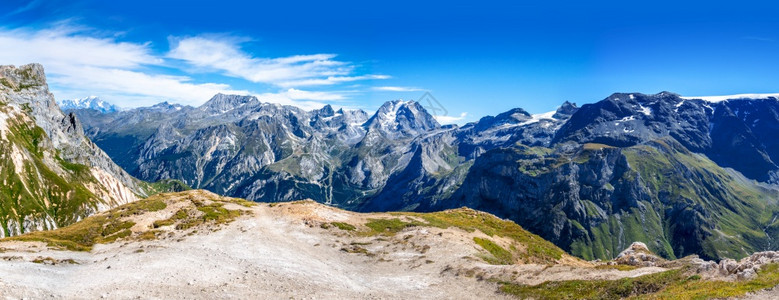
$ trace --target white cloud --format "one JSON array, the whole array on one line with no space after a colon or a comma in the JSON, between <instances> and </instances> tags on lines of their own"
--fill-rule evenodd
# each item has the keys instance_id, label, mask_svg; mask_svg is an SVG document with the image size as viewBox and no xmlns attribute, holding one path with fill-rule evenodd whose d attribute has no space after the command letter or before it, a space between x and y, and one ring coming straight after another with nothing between
<instances>
[{"instance_id":1,"label":"white cloud","mask_svg":"<svg viewBox=\"0 0 779 300\"><path fill-rule=\"evenodd\" d=\"M285 95L294 100L324 100L322 101L331 100L329 101L338 100L342 100L345 98L342 94L330 92L312 91L308 91L300 90L292 88L283 93Z\"/></svg>"},{"instance_id":2,"label":"white cloud","mask_svg":"<svg viewBox=\"0 0 779 300\"><path fill-rule=\"evenodd\" d=\"M432 116L441 124L451 124L458 123L463 120L467 117L467 112L463 112L458 116Z\"/></svg>"},{"instance_id":3,"label":"white cloud","mask_svg":"<svg viewBox=\"0 0 779 300\"><path fill-rule=\"evenodd\" d=\"M72 27L59 27L38 31L31 31L23 29L6 30L0 29L0 56L3 64L25 64L33 62L41 63L51 72L66 72L68 67L75 66L108 67L121 68L133 68L146 64L160 64L162 60L152 55L147 45L119 42L109 39L96 38L84 35L79 30Z\"/></svg>"},{"instance_id":4,"label":"white cloud","mask_svg":"<svg viewBox=\"0 0 779 300\"><path fill-rule=\"evenodd\" d=\"M279 82L278 85L285 87L310 86L323 85L331 85L340 83L356 81L363 80L375 80L388 79L392 76L384 75L362 75L360 76L332 76L325 78L319 78L299 80L293 81Z\"/></svg>"},{"instance_id":5,"label":"white cloud","mask_svg":"<svg viewBox=\"0 0 779 300\"><path fill-rule=\"evenodd\" d=\"M168 57L184 61L203 70L215 70L223 72L227 76L242 78L252 82L271 84L284 87L323 85L329 85L344 82L373 79L388 79L387 75L370 75L352 76L355 67L350 63L334 60L336 54L318 54L271 58L255 57L240 48L239 41L233 38L217 37L195 36L196 37L170 38L172 46Z\"/></svg>"},{"instance_id":6,"label":"white cloud","mask_svg":"<svg viewBox=\"0 0 779 300\"><path fill-rule=\"evenodd\" d=\"M321 91L297 88L305 86L328 86L355 81L389 79L389 75L367 74L355 74L353 64L334 60L335 54L297 55L273 58L256 58L237 47L242 40L227 37L215 38L197 37L177 39L171 37L171 50L165 54L156 53L149 42L124 42L117 40L118 34L99 32L89 28L72 26L67 20L51 28L45 29L15 28L0 28L0 64L22 65L34 62L44 65L50 88L58 100L80 98L90 95L97 95L121 107L146 106L165 101L196 106L203 103L218 93L258 96L264 101L309 108L318 108L324 105L324 101L345 101L350 91ZM215 72L255 82L268 83L280 89L261 94L245 89L237 89L227 84L197 81L191 77L171 74L185 74L192 69L183 70L178 60L186 61L186 68L197 68L196 71Z\"/></svg>"},{"instance_id":7,"label":"white cloud","mask_svg":"<svg viewBox=\"0 0 779 300\"><path fill-rule=\"evenodd\" d=\"M417 88L413 87L409 87L389 86L381 86L379 87L373 87L373 90L380 91L401 92L409 92L420 91L424 91L424 89Z\"/></svg>"},{"instance_id":8,"label":"white cloud","mask_svg":"<svg viewBox=\"0 0 779 300\"><path fill-rule=\"evenodd\" d=\"M153 54L148 44L119 42L112 38L95 37L85 30L74 27L61 26L55 28L36 31L25 29L0 29L0 62L7 64L21 65L34 62L41 63L44 67L48 78L48 82L57 99L79 98L94 94L100 95L121 106L129 107L152 104L165 100L171 100L179 103L195 105L206 101L216 93L228 93L249 94L244 90L235 90L224 84L208 83L193 83L189 77L164 75L142 72L145 67L162 65L165 60Z\"/></svg>"},{"instance_id":9,"label":"white cloud","mask_svg":"<svg viewBox=\"0 0 779 300\"><path fill-rule=\"evenodd\" d=\"M72 67L68 73L51 78L51 83L64 87L63 94L72 98L98 91L101 96L126 107L128 102L134 104L133 106L154 104L166 100L171 100L176 103L192 105L200 105L218 93L248 95L250 91L242 90L234 90L225 84L207 83L199 84L191 83L189 78L181 76L153 75L133 71L107 68L83 67ZM145 99L141 103L137 103L140 99Z\"/></svg>"}]
</instances>

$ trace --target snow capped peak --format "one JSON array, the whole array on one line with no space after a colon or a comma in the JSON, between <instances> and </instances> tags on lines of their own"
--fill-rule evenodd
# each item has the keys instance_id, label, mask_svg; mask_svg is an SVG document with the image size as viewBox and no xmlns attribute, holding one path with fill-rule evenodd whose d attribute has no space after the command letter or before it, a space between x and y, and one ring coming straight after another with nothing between
<instances>
[{"instance_id":1,"label":"snow capped peak","mask_svg":"<svg viewBox=\"0 0 779 300\"><path fill-rule=\"evenodd\" d=\"M393 132L401 132L403 136L416 135L420 132L437 128L440 126L433 116L428 113L417 101L393 100L384 103L379 109L364 125L368 128L375 128L388 133Z\"/></svg>"},{"instance_id":2,"label":"snow capped peak","mask_svg":"<svg viewBox=\"0 0 779 300\"><path fill-rule=\"evenodd\" d=\"M109 113L121 110L116 106L108 102L101 99L97 96L92 95L84 98L78 99L73 99L63 100L59 102L61 109L66 110L85 109L89 109L96 110L103 113Z\"/></svg>"},{"instance_id":3,"label":"snow capped peak","mask_svg":"<svg viewBox=\"0 0 779 300\"><path fill-rule=\"evenodd\" d=\"M689 100L695 100L697 99L715 103L734 99L760 99L775 98L779 98L779 93L775 93L771 94L772 93L763 94L756 93L752 94L736 94L732 95L710 96L699 96L681 97L682 99Z\"/></svg>"}]
</instances>

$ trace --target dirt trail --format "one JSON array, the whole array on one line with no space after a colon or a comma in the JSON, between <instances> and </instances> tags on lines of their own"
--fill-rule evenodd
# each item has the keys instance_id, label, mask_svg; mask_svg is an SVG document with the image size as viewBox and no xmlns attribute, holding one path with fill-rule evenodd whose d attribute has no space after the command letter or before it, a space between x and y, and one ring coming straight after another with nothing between
<instances>
[{"instance_id":1,"label":"dirt trail","mask_svg":"<svg viewBox=\"0 0 779 300\"><path fill-rule=\"evenodd\" d=\"M125 241L95 246L91 252L75 252L48 249L43 243L23 242L0 242L0 295L12 298L106 298L179 299L246 298L345 299L500 299L508 297L499 292L499 286L486 278L501 278L523 283L534 284L549 280L632 277L664 270L660 268L644 268L631 271L598 270L585 266L576 266L582 262L550 267L539 265L522 265L500 266L490 265L477 258L484 250L473 243L472 237L481 233L471 233L460 230L419 227L408 228L394 236L364 236L333 227L322 229L322 222L336 222L365 223L366 215L347 212L312 203L271 205L263 204L244 209L252 212L226 225L199 228L194 231L172 231L160 239L145 241ZM181 206L170 205L164 210L136 217L133 231L154 221L136 218L167 218ZM381 217L373 213L370 218Z\"/></svg>"}]
</instances>

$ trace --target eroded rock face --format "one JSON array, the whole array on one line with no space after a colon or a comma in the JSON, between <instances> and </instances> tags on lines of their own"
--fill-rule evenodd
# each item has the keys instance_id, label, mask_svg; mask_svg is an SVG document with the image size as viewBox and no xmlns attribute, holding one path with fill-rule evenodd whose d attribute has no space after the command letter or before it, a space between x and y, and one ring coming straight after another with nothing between
<instances>
[{"instance_id":1,"label":"eroded rock face","mask_svg":"<svg viewBox=\"0 0 779 300\"><path fill-rule=\"evenodd\" d=\"M14 235L33 230L44 230L66 225L101 210L135 200L143 192L138 185L137 181L112 162L104 152L84 136L82 125L74 114L63 114L48 89L42 65L32 64L18 67L0 65L0 178L2 185L0 192L0 236Z\"/></svg>"}]
</instances>

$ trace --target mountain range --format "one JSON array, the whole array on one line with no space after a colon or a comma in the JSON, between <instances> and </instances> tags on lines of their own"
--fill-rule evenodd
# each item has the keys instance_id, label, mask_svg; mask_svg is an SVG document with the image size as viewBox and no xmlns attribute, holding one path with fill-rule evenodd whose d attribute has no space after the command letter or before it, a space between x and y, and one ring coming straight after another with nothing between
<instances>
[{"instance_id":1,"label":"mountain range","mask_svg":"<svg viewBox=\"0 0 779 300\"><path fill-rule=\"evenodd\" d=\"M574 255L587 259L611 259L635 240L667 259L696 254L706 259L741 258L758 251L776 249L779 236L777 170L778 142L772 138L779 125L778 100L774 97L733 99L715 102L698 99L685 99L668 91L656 94L620 93L581 107L565 102L554 112L532 115L518 108L462 126L441 126L417 101L389 101L373 114L360 110L333 109L330 105L309 112L295 107L264 103L255 97L218 94L200 107L163 104L114 112L83 107L61 111L48 90L42 66L33 64L20 67L0 66L0 120L2 195L0 221L3 236L63 227L93 214L162 191L181 191L191 187L265 203L308 199L344 209L367 212L392 211L430 212L466 206L507 218Z\"/></svg>"},{"instance_id":2,"label":"mountain range","mask_svg":"<svg viewBox=\"0 0 779 300\"><path fill-rule=\"evenodd\" d=\"M645 242L650 249L669 259L696 253L704 258L743 257L756 251L778 248L774 241L779 235L777 196L777 160L779 145L773 137L779 125L779 103L776 98L727 100L716 102L683 98L667 91L656 94L618 93L582 108L566 101L556 111L534 115L518 108L462 126L441 126L418 102L397 100L385 103L373 115L361 110L335 110L329 105L313 111L259 101L255 96L218 95L199 107L165 104L107 113L91 109L70 109L83 123L87 136L132 175L148 182L175 178L193 187L254 201L273 202L307 199L354 211L433 211L466 206L512 220L575 255L589 259L610 259L635 240Z\"/></svg>"}]
</instances>

